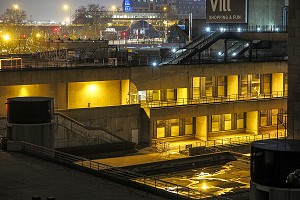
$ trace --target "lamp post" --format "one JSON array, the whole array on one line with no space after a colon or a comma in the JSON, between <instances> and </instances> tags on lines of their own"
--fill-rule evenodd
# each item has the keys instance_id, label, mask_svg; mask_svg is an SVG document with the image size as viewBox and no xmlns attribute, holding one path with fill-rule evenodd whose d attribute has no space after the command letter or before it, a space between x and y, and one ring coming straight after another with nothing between
<instances>
[{"instance_id":1,"label":"lamp post","mask_svg":"<svg viewBox=\"0 0 300 200\"><path fill-rule=\"evenodd\" d=\"M65 5L64 3L63 8L65 11L65 17L64 15L65 19L65 23L67 24L68 20L70 25L72 23L71 16L71 7L66 4ZM66 15L68 15L67 12L68 10L69 12L69 16Z\"/></svg>"},{"instance_id":2,"label":"lamp post","mask_svg":"<svg viewBox=\"0 0 300 200\"><path fill-rule=\"evenodd\" d=\"M19 9L19 6L16 4L13 5L14 12L13 16L14 14L14 21L16 25L17 22L17 13Z\"/></svg>"}]
</instances>

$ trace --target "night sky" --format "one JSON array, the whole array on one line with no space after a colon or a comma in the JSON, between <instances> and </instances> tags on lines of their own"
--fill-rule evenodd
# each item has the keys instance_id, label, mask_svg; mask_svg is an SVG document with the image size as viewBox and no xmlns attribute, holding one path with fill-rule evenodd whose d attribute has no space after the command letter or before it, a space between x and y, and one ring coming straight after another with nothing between
<instances>
[{"instance_id":1,"label":"night sky","mask_svg":"<svg viewBox=\"0 0 300 200\"><path fill-rule=\"evenodd\" d=\"M105 6L109 9L114 5L120 7L122 6L122 0L0 0L0 15L8 8L13 8L13 5L16 4L20 7L18 8L25 10L27 13L28 19L37 20L53 20L56 22L60 22L64 20L66 11L63 9L63 5L66 4L70 6L72 14L73 14L75 10L81 6L86 6L89 4L94 3Z\"/></svg>"}]
</instances>

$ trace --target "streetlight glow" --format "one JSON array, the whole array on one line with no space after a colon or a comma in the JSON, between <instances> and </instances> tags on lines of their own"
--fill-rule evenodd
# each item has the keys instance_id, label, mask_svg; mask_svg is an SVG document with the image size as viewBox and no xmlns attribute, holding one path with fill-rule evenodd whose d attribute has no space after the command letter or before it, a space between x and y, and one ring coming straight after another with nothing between
<instances>
[{"instance_id":1,"label":"streetlight glow","mask_svg":"<svg viewBox=\"0 0 300 200\"><path fill-rule=\"evenodd\" d=\"M10 36L8 35L4 35L3 37L4 41L8 41L10 38Z\"/></svg>"},{"instance_id":2,"label":"streetlight glow","mask_svg":"<svg viewBox=\"0 0 300 200\"><path fill-rule=\"evenodd\" d=\"M111 8L112 8L112 11L116 11L116 6L113 5Z\"/></svg>"},{"instance_id":3,"label":"streetlight glow","mask_svg":"<svg viewBox=\"0 0 300 200\"><path fill-rule=\"evenodd\" d=\"M71 7L69 5L65 4L64 3L63 8L65 11L65 18L66 18L65 22L67 25L67 23L71 24ZM68 16L67 12L69 9L69 17L66 16Z\"/></svg>"},{"instance_id":4,"label":"streetlight glow","mask_svg":"<svg viewBox=\"0 0 300 200\"><path fill-rule=\"evenodd\" d=\"M14 4L13 7L15 9L19 9L19 6L16 4Z\"/></svg>"}]
</instances>

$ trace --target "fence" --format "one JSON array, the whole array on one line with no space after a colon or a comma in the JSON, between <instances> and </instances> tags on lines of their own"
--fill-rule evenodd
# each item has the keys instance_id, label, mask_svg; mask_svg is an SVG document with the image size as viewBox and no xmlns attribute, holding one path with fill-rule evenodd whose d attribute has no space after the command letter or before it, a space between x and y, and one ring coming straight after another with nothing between
<instances>
[{"instance_id":1,"label":"fence","mask_svg":"<svg viewBox=\"0 0 300 200\"><path fill-rule=\"evenodd\" d=\"M189 148L196 147L202 147L200 146L207 147L223 147L237 145L248 144L255 141L267 139L283 138L287 137L285 132L281 133L282 132L274 133L276 132L272 133L269 133L257 135L252 135L242 136L227 138L217 139L205 141L200 141L188 142L184 144L177 144L176 146L176 141L173 145L169 142L161 142L153 141L152 146L160 151L164 152L164 150L174 152L178 152L178 153Z\"/></svg>"},{"instance_id":2,"label":"fence","mask_svg":"<svg viewBox=\"0 0 300 200\"><path fill-rule=\"evenodd\" d=\"M275 98L286 98L289 92L285 91L275 91L271 93L263 93L257 94L259 93L239 94L235 94L231 95L214 97L210 97L206 96L207 97L191 98L193 99L187 98L181 98L170 100L147 100L141 103L143 107L157 107L174 106L187 105L198 104L215 103L219 103L236 101L257 100Z\"/></svg>"},{"instance_id":3,"label":"fence","mask_svg":"<svg viewBox=\"0 0 300 200\"><path fill-rule=\"evenodd\" d=\"M212 200L229 200L231 199L217 196L197 190L196 190L176 184L161 180L153 177L147 176L133 172L129 170L125 170L120 168L114 167L87 159L51 149L25 142L21 142L23 152L32 155L39 157L45 158L70 166L75 167L79 167L88 169L100 174L105 174L112 177L125 181L129 181L133 183L139 183L165 192L170 193L177 195L183 196L195 199L207 198L208 197Z\"/></svg>"}]
</instances>

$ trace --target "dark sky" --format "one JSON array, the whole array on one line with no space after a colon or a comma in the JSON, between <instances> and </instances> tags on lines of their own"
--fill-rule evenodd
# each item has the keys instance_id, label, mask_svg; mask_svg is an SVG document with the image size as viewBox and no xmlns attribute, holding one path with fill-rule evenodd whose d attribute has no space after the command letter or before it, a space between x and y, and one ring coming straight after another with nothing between
<instances>
[{"instance_id":1,"label":"dark sky","mask_svg":"<svg viewBox=\"0 0 300 200\"><path fill-rule=\"evenodd\" d=\"M106 6L109 10L114 5L120 7L122 6L122 0L0 0L0 15L8 8L12 8L14 4L17 4L19 7L27 12L28 20L31 15L33 20L53 20L57 22L60 22L64 20L66 11L63 9L63 5L66 4L70 6L72 14L73 14L75 10L81 6L86 6L91 3L99 4L101 6Z\"/></svg>"}]
</instances>

